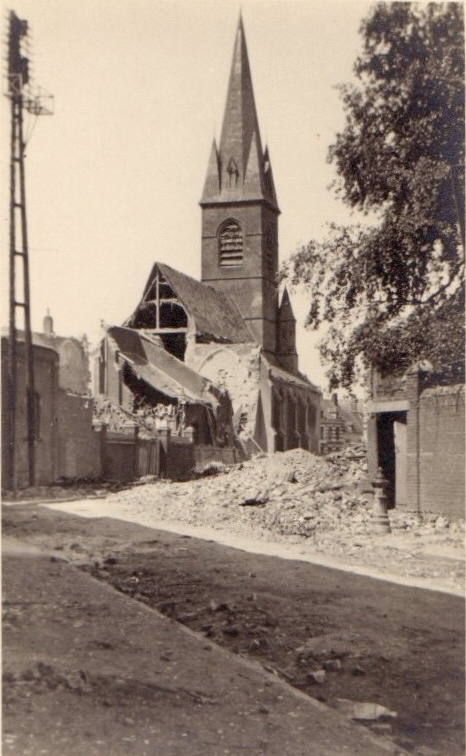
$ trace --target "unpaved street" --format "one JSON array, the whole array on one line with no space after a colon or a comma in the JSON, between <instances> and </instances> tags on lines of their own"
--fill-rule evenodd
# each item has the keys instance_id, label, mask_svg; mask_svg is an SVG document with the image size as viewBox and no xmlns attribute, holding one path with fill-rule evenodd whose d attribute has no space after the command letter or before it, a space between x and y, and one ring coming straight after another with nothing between
<instances>
[{"instance_id":1,"label":"unpaved street","mask_svg":"<svg viewBox=\"0 0 466 756\"><path fill-rule=\"evenodd\" d=\"M327 705L348 712L355 703L379 704L388 710L385 715L371 720L375 709L366 708L364 724L376 734L388 737L399 746L422 756L463 756L464 605L461 597L404 587L310 564L253 554L209 542L108 519L84 519L30 505L5 508L4 532L54 552L53 559L64 558L135 600L135 607L142 602L201 633L208 643L218 644L262 663L268 670ZM5 722L13 716L16 722L38 693L32 685L29 698L22 698L15 670L11 670L5 685ZM5 649L17 623L28 620L19 609L10 608L4 631ZM70 635L71 644L79 633L78 626L86 622L76 606L69 629L64 622L60 632ZM109 705L116 703L116 692L108 690ZM131 650L118 649L118 656Z\"/></svg>"}]
</instances>

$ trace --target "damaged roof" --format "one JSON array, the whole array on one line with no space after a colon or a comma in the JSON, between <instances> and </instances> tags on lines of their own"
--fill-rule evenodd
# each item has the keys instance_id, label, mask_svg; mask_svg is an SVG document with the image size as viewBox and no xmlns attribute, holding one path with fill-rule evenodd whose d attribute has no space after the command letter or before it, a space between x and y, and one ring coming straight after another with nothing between
<instances>
[{"instance_id":1,"label":"damaged roof","mask_svg":"<svg viewBox=\"0 0 466 756\"><path fill-rule=\"evenodd\" d=\"M123 327L109 327L107 334L113 340L122 357L128 361L136 374L154 388L173 398L179 398L184 395L186 399L205 404L215 404L216 400L214 395L210 391L211 382L190 368L152 340L135 330Z\"/></svg>"},{"instance_id":2,"label":"damaged roof","mask_svg":"<svg viewBox=\"0 0 466 756\"><path fill-rule=\"evenodd\" d=\"M163 263L155 263L144 291L148 291L158 271L162 274L173 289L181 303L195 324L196 334L217 342L230 343L254 343L254 338L246 325L236 304L231 296L178 271ZM129 318L124 325L129 323Z\"/></svg>"},{"instance_id":3,"label":"damaged roof","mask_svg":"<svg viewBox=\"0 0 466 756\"><path fill-rule=\"evenodd\" d=\"M262 355L261 358L268 369L272 378L290 383L305 389L313 391L320 394L321 393L320 389L313 384L311 382L307 377L293 374L278 366L273 364Z\"/></svg>"}]
</instances>

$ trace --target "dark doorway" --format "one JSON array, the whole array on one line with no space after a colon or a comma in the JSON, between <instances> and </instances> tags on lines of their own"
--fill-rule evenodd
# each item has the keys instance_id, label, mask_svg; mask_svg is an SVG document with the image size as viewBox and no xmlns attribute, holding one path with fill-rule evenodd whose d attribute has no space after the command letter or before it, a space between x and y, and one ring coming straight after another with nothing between
<instances>
[{"instance_id":1,"label":"dark doorway","mask_svg":"<svg viewBox=\"0 0 466 756\"><path fill-rule=\"evenodd\" d=\"M397 447L395 441L395 424L406 426L407 414L405 411L387 412L377 414L377 436L378 464L382 469L384 476L388 482L387 491L388 509L394 508L397 503L402 504L404 495L404 486L402 478L406 469L406 449L398 442L401 434L397 433ZM397 502L397 481L400 498Z\"/></svg>"}]
</instances>

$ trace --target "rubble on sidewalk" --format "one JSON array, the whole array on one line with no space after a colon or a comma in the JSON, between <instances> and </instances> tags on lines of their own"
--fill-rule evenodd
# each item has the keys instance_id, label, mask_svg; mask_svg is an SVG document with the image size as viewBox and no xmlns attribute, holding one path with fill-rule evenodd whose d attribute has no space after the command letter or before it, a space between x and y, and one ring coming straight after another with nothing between
<instances>
[{"instance_id":1,"label":"rubble on sidewalk","mask_svg":"<svg viewBox=\"0 0 466 756\"><path fill-rule=\"evenodd\" d=\"M371 535L371 517L373 509L373 497L362 450L358 448L320 457L301 449L297 449L271 455L260 455L231 467L219 466L216 473L179 483L155 480L109 495L108 500L110 505L124 508L128 505L134 513L139 512L160 520L179 521L198 526L207 526L235 533L261 535L271 539L281 537L314 540L319 536L319 545L326 546L326 540L337 535L352 537L344 546L350 555L361 549L364 539ZM424 513L421 522L418 514L393 509L389 514L393 528L398 532L405 530L423 534L447 534L458 541L464 532L464 522L450 522L443 516Z\"/></svg>"},{"instance_id":2,"label":"rubble on sidewalk","mask_svg":"<svg viewBox=\"0 0 466 756\"><path fill-rule=\"evenodd\" d=\"M111 503L130 503L156 510L162 518L185 521L191 524L214 524L228 521L230 528L243 530L247 522L272 534L312 537L316 531L348 530L354 533L366 533L369 529L373 495L359 492L358 484L366 473L362 460L351 455L334 455L330 458L317 457L301 448L273 455L257 457L221 471L217 474L182 483L160 481L110 496Z\"/></svg>"}]
</instances>

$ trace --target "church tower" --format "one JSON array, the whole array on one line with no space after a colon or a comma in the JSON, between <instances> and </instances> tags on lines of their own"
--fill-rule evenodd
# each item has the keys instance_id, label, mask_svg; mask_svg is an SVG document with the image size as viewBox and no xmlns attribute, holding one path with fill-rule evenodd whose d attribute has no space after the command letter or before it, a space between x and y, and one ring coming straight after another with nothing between
<instances>
[{"instance_id":1,"label":"church tower","mask_svg":"<svg viewBox=\"0 0 466 756\"><path fill-rule=\"evenodd\" d=\"M276 278L278 270L278 218L280 211L278 207L268 149L262 149L243 24L240 18L236 36L220 143L213 142L201 201L202 213L202 282L228 292L235 300L257 343L261 345L266 355L274 362L278 347L277 335L278 297L276 287Z\"/></svg>"}]
</instances>

